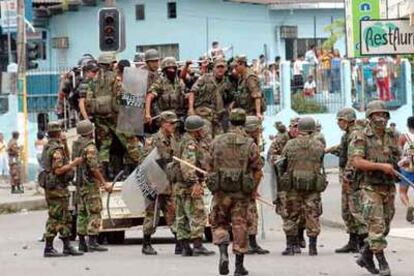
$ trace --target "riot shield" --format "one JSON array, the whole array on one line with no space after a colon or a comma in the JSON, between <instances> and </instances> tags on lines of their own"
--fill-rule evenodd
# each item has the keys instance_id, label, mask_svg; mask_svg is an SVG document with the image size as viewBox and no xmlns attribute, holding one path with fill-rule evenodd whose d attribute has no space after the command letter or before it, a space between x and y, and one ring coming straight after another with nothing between
<instances>
[{"instance_id":1,"label":"riot shield","mask_svg":"<svg viewBox=\"0 0 414 276\"><path fill-rule=\"evenodd\" d=\"M147 85L148 71L143 69L131 67L125 67L123 75L122 90L119 101L119 109L117 125L117 132L123 133L129 135L140 136L144 136L144 123L145 101L145 97L147 90Z\"/></svg>"}]
</instances>

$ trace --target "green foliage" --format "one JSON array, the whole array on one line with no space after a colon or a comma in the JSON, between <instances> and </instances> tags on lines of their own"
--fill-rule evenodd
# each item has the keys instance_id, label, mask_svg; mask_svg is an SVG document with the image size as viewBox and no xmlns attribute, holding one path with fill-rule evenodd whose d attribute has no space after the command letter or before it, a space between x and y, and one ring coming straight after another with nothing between
<instances>
[{"instance_id":1,"label":"green foliage","mask_svg":"<svg viewBox=\"0 0 414 276\"><path fill-rule=\"evenodd\" d=\"M321 113L325 113L327 110L326 106L322 105L314 100L315 99L304 97L302 94L298 93L292 96L292 109L299 113L300 114L310 114Z\"/></svg>"},{"instance_id":2,"label":"green foliage","mask_svg":"<svg viewBox=\"0 0 414 276\"><path fill-rule=\"evenodd\" d=\"M334 48L334 46L338 40L345 36L345 20L343 19L337 19L332 23L326 26L324 29L325 32L330 33L330 35L327 40L323 43L322 47L329 50Z\"/></svg>"}]
</instances>

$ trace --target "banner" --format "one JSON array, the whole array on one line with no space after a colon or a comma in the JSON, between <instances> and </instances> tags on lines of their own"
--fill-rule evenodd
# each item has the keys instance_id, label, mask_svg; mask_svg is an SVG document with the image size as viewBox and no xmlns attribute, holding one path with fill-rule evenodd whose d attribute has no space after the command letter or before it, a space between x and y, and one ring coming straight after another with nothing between
<instances>
[{"instance_id":1,"label":"banner","mask_svg":"<svg viewBox=\"0 0 414 276\"><path fill-rule=\"evenodd\" d=\"M360 57L360 20L380 19L381 11L381 0L345 0L346 24L347 53L347 57Z\"/></svg>"},{"instance_id":2,"label":"banner","mask_svg":"<svg viewBox=\"0 0 414 276\"><path fill-rule=\"evenodd\" d=\"M414 26L410 26L410 22L409 19L398 19L394 20L376 20L360 21L360 27L361 31L360 35L361 45L361 55L365 56L376 55L410 54L414 53Z\"/></svg>"}]
</instances>

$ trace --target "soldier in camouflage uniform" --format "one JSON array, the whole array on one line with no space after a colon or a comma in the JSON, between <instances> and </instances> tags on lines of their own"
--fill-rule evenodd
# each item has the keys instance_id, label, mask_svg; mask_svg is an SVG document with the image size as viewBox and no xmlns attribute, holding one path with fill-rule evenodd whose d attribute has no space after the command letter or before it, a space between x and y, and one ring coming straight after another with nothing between
<instances>
[{"instance_id":1,"label":"soldier in camouflage uniform","mask_svg":"<svg viewBox=\"0 0 414 276\"><path fill-rule=\"evenodd\" d=\"M348 243L344 246L334 251L337 253L355 253L359 252L359 248L363 245L364 240L367 236L367 228L362 214L361 195L360 191L353 182L353 176L355 171L348 163L348 146L352 137L352 133L358 128L355 126L356 114L352 108L342 108L337 114L337 121L339 128L345 132L341 137L341 141L339 145L325 150L326 153L331 153L339 157L339 180L342 187L341 205L342 217L345 223L349 237Z\"/></svg>"},{"instance_id":2,"label":"soldier in camouflage uniform","mask_svg":"<svg viewBox=\"0 0 414 276\"><path fill-rule=\"evenodd\" d=\"M381 276L391 275L390 269L384 254L384 250L387 245L386 237L390 230L390 224L393 218L395 211L394 201L395 199L395 169L397 169L397 163L400 157L400 150L393 131L386 128L390 115L384 102L376 100L368 103L366 111L366 117L369 121L369 125L362 130L354 133L348 151L352 166L358 170L360 175L360 186L362 195L363 213L368 229L368 237L357 262L361 267L365 267L371 273L378 273L373 260L374 253L379 264L379 272Z\"/></svg>"},{"instance_id":3,"label":"soldier in camouflage uniform","mask_svg":"<svg viewBox=\"0 0 414 276\"><path fill-rule=\"evenodd\" d=\"M178 175L175 176L176 180L174 189L176 198L176 211L177 239L181 244L183 249L182 256L212 255L215 252L207 250L203 245L202 241L205 226L207 218L204 206L203 195L203 191L204 175L198 172L194 169L184 164L176 164L179 166ZM178 157L191 164L204 170L209 170L210 155L208 147L206 148L202 140L205 135L204 128L204 120L200 117L196 115L190 115L185 122L185 126L186 132L182 138L176 154ZM194 249L192 250L189 244L190 239L193 241Z\"/></svg>"},{"instance_id":4,"label":"soldier in camouflage uniform","mask_svg":"<svg viewBox=\"0 0 414 276\"><path fill-rule=\"evenodd\" d=\"M178 119L175 113L170 111L165 111L160 114L161 127L158 132L149 138L147 138L144 149L145 155L147 155L156 147L161 158L164 164L167 164L171 162L174 151L176 151L176 139L174 135ZM146 255L156 255L157 253L151 244L151 235L155 233L156 229L154 226L156 202L146 198L145 207L145 217L143 225L143 231L144 237L143 242L142 253ZM164 194L158 194L158 208L162 211L167 224L171 228L174 236L176 232L173 225L175 220L175 205L172 187ZM178 243L176 245L176 254L181 254L181 249Z\"/></svg>"},{"instance_id":5,"label":"soldier in camouflage uniform","mask_svg":"<svg viewBox=\"0 0 414 276\"><path fill-rule=\"evenodd\" d=\"M158 71L160 64L160 59L158 51L154 49L148 49L144 54L145 65L141 69L148 71L147 90L151 88L154 82L159 79L160 76ZM144 126L145 128L145 133L152 134L157 132L159 127L156 121L149 120ZM152 102L150 109L151 116L155 116L159 115L159 109L156 102Z\"/></svg>"},{"instance_id":6,"label":"soldier in camouflage uniform","mask_svg":"<svg viewBox=\"0 0 414 276\"><path fill-rule=\"evenodd\" d=\"M251 69L247 67L247 58L244 56L240 56L236 58L236 66L235 68L239 76L237 90L234 95L234 107L238 107L244 109L248 115L252 115L256 116L261 119L263 119L263 114L265 106L263 97L260 85L259 79L255 73Z\"/></svg>"},{"instance_id":7,"label":"soldier in camouflage uniform","mask_svg":"<svg viewBox=\"0 0 414 276\"><path fill-rule=\"evenodd\" d=\"M283 149L288 141L297 137L298 133L298 129L297 127L299 119L300 118L296 117L290 120L289 131L286 133L281 133L276 136L271 145L268 153L269 159L272 164L277 164L281 159ZM276 209L276 213L281 216L282 220L287 219L287 215L286 210L287 207L286 202L286 191L280 185L280 178L281 176L279 170L276 170L277 176L277 192L275 201ZM306 248L306 242L304 237L305 223L305 219L303 215L301 215L298 233L298 238L296 243L294 247L295 253L301 253L301 248Z\"/></svg>"},{"instance_id":8,"label":"soldier in camouflage uniform","mask_svg":"<svg viewBox=\"0 0 414 276\"><path fill-rule=\"evenodd\" d=\"M257 243L256 237L258 233L258 218L259 220L257 205L255 198L251 198L249 203L247 217L247 222L248 226L247 230L249 239L249 246L247 254L266 254L270 253L269 251L264 249L260 247ZM256 144L261 134L262 129L261 125L261 121L255 116L246 116L245 130L248 136L254 140Z\"/></svg>"},{"instance_id":9,"label":"soldier in camouflage uniform","mask_svg":"<svg viewBox=\"0 0 414 276\"><path fill-rule=\"evenodd\" d=\"M73 158L81 157L83 161L76 171L76 182L79 196L77 222L77 231L79 238L79 251L87 252L92 251L107 251L107 248L100 246L97 242L97 238L102 221L101 214L102 208L102 204L100 192L100 187L104 187L107 192L111 191L112 186L106 182L100 170L97 152L93 137L94 128L92 123L88 120L82 120L77 125L77 132L80 137L73 144ZM89 239L86 245L85 237L87 234Z\"/></svg>"},{"instance_id":10,"label":"soldier in camouflage uniform","mask_svg":"<svg viewBox=\"0 0 414 276\"><path fill-rule=\"evenodd\" d=\"M177 69L177 63L175 57L165 57L162 61L161 65L162 73L161 77L155 81L151 87L150 87L146 97L145 121L148 123L152 120L151 107L155 99L159 112L170 111L174 112L179 119L180 124L177 129L181 134L183 130L182 126L184 117L187 113L187 99L185 93L185 85L183 81L178 78Z\"/></svg>"},{"instance_id":11,"label":"soldier in camouflage uniform","mask_svg":"<svg viewBox=\"0 0 414 276\"><path fill-rule=\"evenodd\" d=\"M42 153L42 162L45 170L39 174L39 183L45 190L45 196L48 209L48 219L46 223L46 230L45 237L46 243L44 251L44 257L59 257L65 255L82 255L83 253L79 252L70 245L71 225L71 216L69 210L69 192L67 187L73 176L73 169L82 163L81 157L75 159L69 163L69 155L67 150L67 146L62 143L61 129L58 122L50 122L48 125L48 142L45 146ZM63 254L58 253L53 247L53 240L59 231L63 244Z\"/></svg>"},{"instance_id":12,"label":"soldier in camouflage uniform","mask_svg":"<svg viewBox=\"0 0 414 276\"><path fill-rule=\"evenodd\" d=\"M223 95L228 95L231 91L231 84L225 75L227 68L227 64L225 60L221 58L217 58L214 62L213 72L205 74L199 78L193 86L189 95L189 114L197 114L206 120L208 132L213 138L217 135L223 132L222 127L222 122L225 109L223 98Z\"/></svg>"},{"instance_id":13,"label":"soldier in camouflage uniform","mask_svg":"<svg viewBox=\"0 0 414 276\"><path fill-rule=\"evenodd\" d=\"M19 134L19 132L15 131L12 133L12 137L8 143L7 149L8 155L9 166L10 174L11 192L12 194L17 193L24 193L23 189L21 185L21 162L20 160L21 148L18 144Z\"/></svg>"},{"instance_id":14,"label":"soldier in camouflage uniform","mask_svg":"<svg viewBox=\"0 0 414 276\"><path fill-rule=\"evenodd\" d=\"M233 239L233 251L236 256L236 261L235 276L247 275L248 271L243 267L244 255L248 250L247 227L247 212L250 200L252 197L256 196L256 189L262 175L262 169L263 165L257 146L251 138L247 137L243 127L246 120L246 112L242 109L236 108L231 111L230 116L231 127L228 133L217 136L214 140L211 147L212 159L211 165L212 171L206 184L213 194L212 210L210 214L210 219L213 232L213 240L214 244L219 246L220 251L219 272L222 275L227 275L229 271L228 245L230 241L229 230L230 224L232 225Z\"/></svg>"},{"instance_id":15,"label":"soldier in camouflage uniform","mask_svg":"<svg viewBox=\"0 0 414 276\"><path fill-rule=\"evenodd\" d=\"M286 218L283 222L283 228L287 238L287 249L281 254L286 255L294 255L295 251L294 247L297 239L301 214L304 215L306 222L306 231L309 238L309 255L317 255L317 238L320 232L320 225L319 218L322 213L321 193L326 187L326 179L325 175L322 171L323 167L324 147L319 140L312 137L315 130L315 121L310 117L304 117L299 120L298 125L299 134L298 137L288 141L282 152L282 158L285 158L286 166L281 178L281 186L286 187Z\"/></svg>"}]
</instances>

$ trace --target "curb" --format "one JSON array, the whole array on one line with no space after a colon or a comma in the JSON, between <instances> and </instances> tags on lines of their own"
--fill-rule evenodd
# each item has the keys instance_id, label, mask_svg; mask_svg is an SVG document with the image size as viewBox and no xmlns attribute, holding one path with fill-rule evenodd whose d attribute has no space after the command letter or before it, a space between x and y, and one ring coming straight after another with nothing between
<instances>
[{"instance_id":1,"label":"curb","mask_svg":"<svg viewBox=\"0 0 414 276\"><path fill-rule=\"evenodd\" d=\"M40 198L38 199L27 200L25 201L13 202L1 203L0 206L0 214L9 213L14 213L19 212L23 210L31 211L38 210L42 210L47 208L46 202L44 198Z\"/></svg>"}]
</instances>

